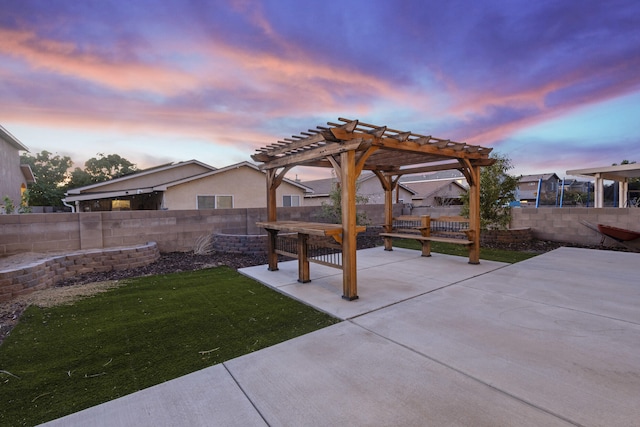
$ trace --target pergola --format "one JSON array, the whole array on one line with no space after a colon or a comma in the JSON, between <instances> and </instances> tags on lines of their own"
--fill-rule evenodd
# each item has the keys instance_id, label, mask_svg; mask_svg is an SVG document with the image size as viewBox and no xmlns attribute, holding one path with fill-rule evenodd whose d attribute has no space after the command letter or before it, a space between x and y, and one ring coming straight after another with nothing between
<instances>
[{"instance_id":1,"label":"pergola","mask_svg":"<svg viewBox=\"0 0 640 427\"><path fill-rule=\"evenodd\" d=\"M594 194L595 208L602 208L604 205L604 180L610 180L618 182L619 188L619 208L627 207L629 186L629 178L640 178L640 165L634 163L632 164L626 164L611 166L607 166L584 169L568 170L565 172L569 175L590 177L595 179Z\"/></svg>"},{"instance_id":2,"label":"pergola","mask_svg":"<svg viewBox=\"0 0 640 427\"><path fill-rule=\"evenodd\" d=\"M469 264L479 264L480 230L480 167L491 165L495 160L488 158L492 149L391 128L364 123L354 120L339 118L337 123L329 123L282 140L259 149L252 157L267 174L267 216L269 222L277 222L276 199L276 190L289 170L296 166L333 168L340 184L342 221L341 234L337 239L342 245L343 298L350 300L357 299L356 248L356 236L361 227L356 226L356 181L363 170L370 170L377 176L385 192L385 229L390 231L392 223L392 193L402 175L454 169L461 170L469 185L469 240L473 241L469 251ZM269 242L269 269L277 269L277 256L275 252L274 241Z\"/></svg>"}]
</instances>

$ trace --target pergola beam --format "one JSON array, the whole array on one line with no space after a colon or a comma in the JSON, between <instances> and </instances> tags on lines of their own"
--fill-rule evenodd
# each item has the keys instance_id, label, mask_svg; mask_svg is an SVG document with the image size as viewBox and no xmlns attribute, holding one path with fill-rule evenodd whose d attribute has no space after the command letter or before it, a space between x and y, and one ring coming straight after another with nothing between
<instances>
[{"instance_id":1,"label":"pergola beam","mask_svg":"<svg viewBox=\"0 0 640 427\"><path fill-rule=\"evenodd\" d=\"M362 139L354 139L345 143L330 143L322 146L299 152L293 153L283 157L279 157L263 164L260 168L263 169L270 169L288 166L294 167L292 166L302 165L313 160L331 155L339 154L346 151L356 150L360 145L363 142Z\"/></svg>"}]
</instances>

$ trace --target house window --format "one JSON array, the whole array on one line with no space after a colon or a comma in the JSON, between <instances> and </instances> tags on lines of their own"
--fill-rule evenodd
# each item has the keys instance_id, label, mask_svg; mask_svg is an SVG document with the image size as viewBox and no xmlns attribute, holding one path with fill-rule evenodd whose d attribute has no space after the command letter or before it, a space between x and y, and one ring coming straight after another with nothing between
<instances>
[{"instance_id":1,"label":"house window","mask_svg":"<svg viewBox=\"0 0 640 427\"><path fill-rule=\"evenodd\" d=\"M228 209L233 208L233 197L229 195L225 196L216 196L216 208L219 209Z\"/></svg>"},{"instance_id":2,"label":"house window","mask_svg":"<svg viewBox=\"0 0 640 427\"><path fill-rule=\"evenodd\" d=\"M283 206L286 207L295 207L300 206L300 196L298 195L283 195Z\"/></svg>"},{"instance_id":3,"label":"house window","mask_svg":"<svg viewBox=\"0 0 640 427\"><path fill-rule=\"evenodd\" d=\"M227 195L197 195L197 209L201 210L204 209L220 209L233 208L233 196Z\"/></svg>"}]
</instances>

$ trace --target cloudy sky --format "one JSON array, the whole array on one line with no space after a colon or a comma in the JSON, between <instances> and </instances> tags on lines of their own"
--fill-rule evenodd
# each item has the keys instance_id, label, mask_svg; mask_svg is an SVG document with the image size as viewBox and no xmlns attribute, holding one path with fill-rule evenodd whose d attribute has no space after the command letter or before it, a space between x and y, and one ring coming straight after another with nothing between
<instances>
[{"instance_id":1,"label":"cloudy sky","mask_svg":"<svg viewBox=\"0 0 640 427\"><path fill-rule=\"evenodd\" d=\"M640 2L636 0L509 0L505 1L301 0L234 1L180 0L3 0L0 9L0 123L35 153L45 150L72 158L76 167L100 153L121 155L142 168L173 161L195 159L219 167L249 159L257 148L341 117L489 147L513 160L515 174L555 172L562 176L570 169L609 165L626 159L640 162ZM302 179L318 178L317 170L296 170Z\"/></svg>"}]
</instances>

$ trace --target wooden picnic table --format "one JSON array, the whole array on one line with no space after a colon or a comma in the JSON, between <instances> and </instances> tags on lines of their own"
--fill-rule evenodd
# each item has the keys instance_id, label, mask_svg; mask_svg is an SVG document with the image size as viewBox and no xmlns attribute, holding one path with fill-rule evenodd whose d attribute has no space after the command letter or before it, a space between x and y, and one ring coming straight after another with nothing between
<instances>
[{"instance_id":1,"label":"wooden picnic table","mask_svg":"<svg viewBox=\"0 0 640 427\"><path fill-rule=\"evenodd\" d=\"M308 252L308 240L310 236L332 237L337 243L342 244L343 225L339 224L322 223L298 221L264 221L255 223L259 227L265 228L269 234L268 252L269 270L274 271L278 270L276 242L278 232L297 233L297 256L298 262L299 282L305 283L310 281L309 259ZM366 226L356 226L356 233L366 231Z\"/></svg>"}]
</instances>

